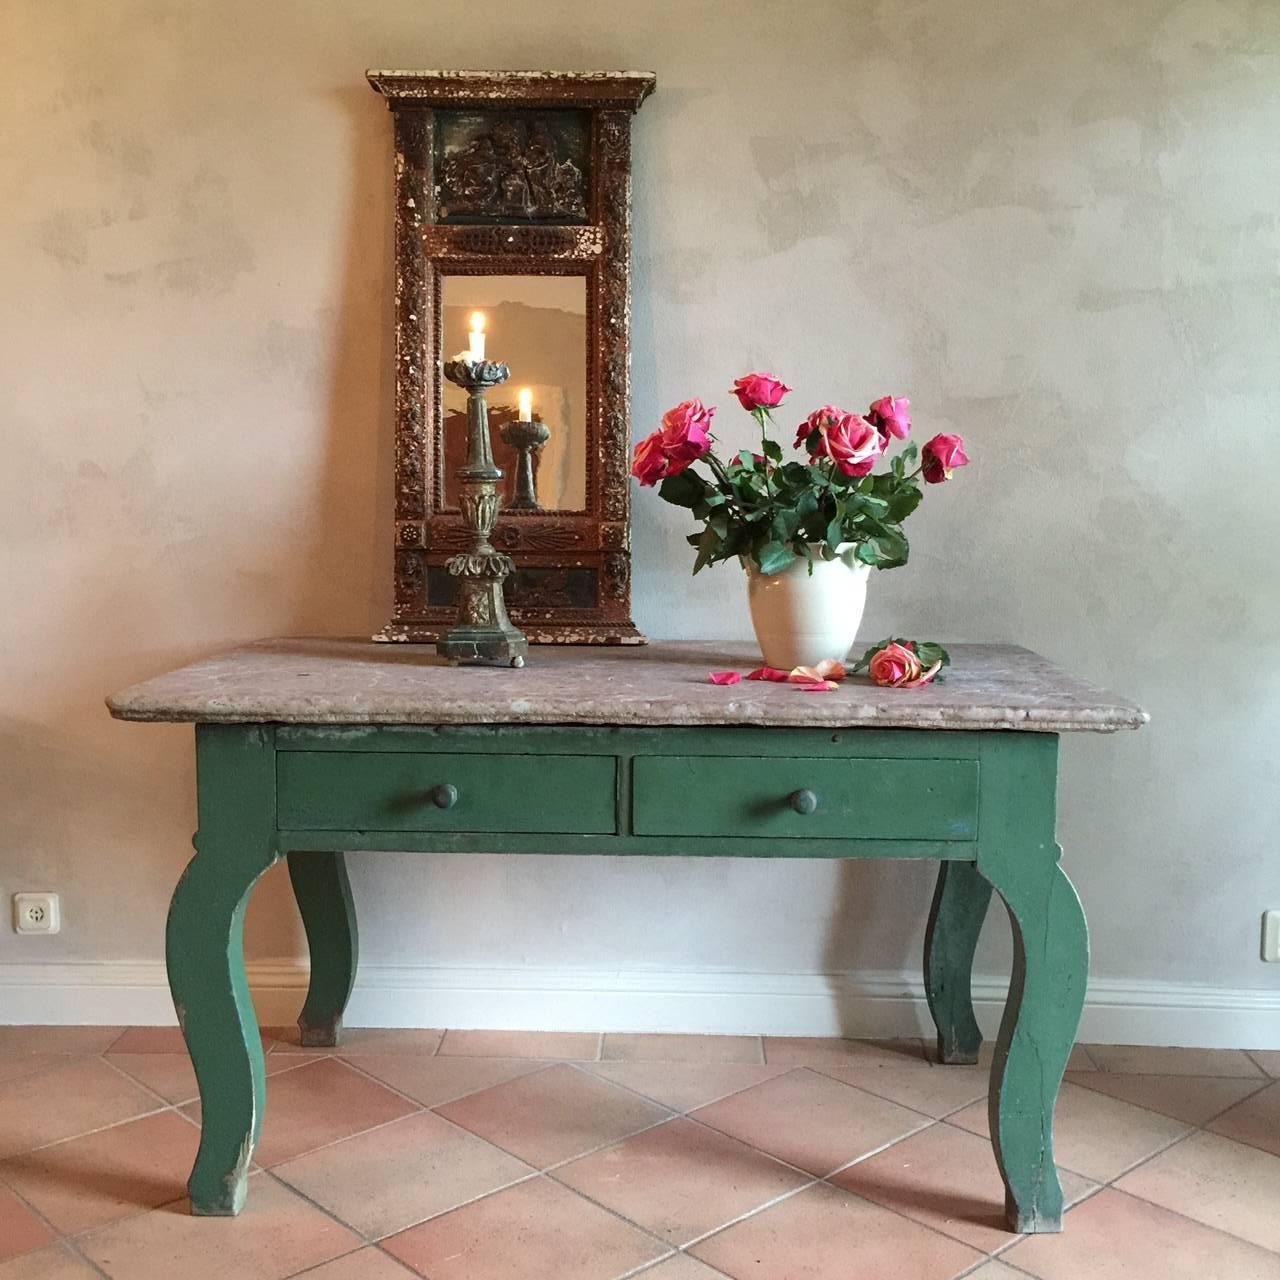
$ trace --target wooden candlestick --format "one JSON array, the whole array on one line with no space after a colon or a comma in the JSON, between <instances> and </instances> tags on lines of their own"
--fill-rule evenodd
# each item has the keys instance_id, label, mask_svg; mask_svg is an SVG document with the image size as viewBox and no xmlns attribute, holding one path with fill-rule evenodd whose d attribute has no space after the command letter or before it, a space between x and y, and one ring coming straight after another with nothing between
<instances>
[{"instance_id":1,"label":"wooden candlestick","mask_svg":"<svg viewBox=\"0 0 1280 1280\"><path fill-rule=\"evenodd\" d=\"M453 662L488 662L523 667L528 649L527 638L509 621L502 586L515 567L510 557L491 546L490 538L499 509L498 483L504 477L493 458L484 390L505 382L511 374L505 364L488 361L455 360L443 364L445 378L467 391L467 457L456 473L460 483L460 509L472 539L469 549L445 562L448 572L457 580L458 620L437 642L436 651Z\"/></svg>"}]
</instances>

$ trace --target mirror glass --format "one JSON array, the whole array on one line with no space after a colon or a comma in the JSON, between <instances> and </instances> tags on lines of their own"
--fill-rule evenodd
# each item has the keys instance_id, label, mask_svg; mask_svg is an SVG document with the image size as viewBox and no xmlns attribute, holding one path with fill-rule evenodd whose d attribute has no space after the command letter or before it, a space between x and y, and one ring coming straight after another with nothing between
<instances>
[{"instance_id":1,"label":"mirror glass","mask_svg":"<svg viewBox=\"0 0 1280 1280\"><path fill-rule=\"evenodd\" d=\"M445 276L442 282L442 358L446 361L467 350L473 312L484 314L485 358L507 364L512 378L486 393L494 458L503 473L503 509L510 513L585 510L587 462L587 290L584 276ZM466 446L466 392L446 380L442 392L446 508L458 509L457 468L464 462ZM519 427L519 394L528 389L532 419L543 424L544 431Z\"/></svg>"}]
</instances>

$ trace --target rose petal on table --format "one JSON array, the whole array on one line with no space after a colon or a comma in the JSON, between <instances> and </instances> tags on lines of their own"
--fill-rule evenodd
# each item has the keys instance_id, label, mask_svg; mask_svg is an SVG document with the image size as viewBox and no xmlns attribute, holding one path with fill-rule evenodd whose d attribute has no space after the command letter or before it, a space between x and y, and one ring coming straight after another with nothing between
<instances>
[{"instance_id":1,"label":"rose petal on table","mask_svg":"<svg viewBox=\"0 0 1280 1280\"><path fill-rule=\"evenodd\" d=\"M797 682L799 692L806 692L832 691L837 689L838 685L835 681L827 680L819 680L800 683L801 682Z\"/></svg>"},{"instance_id":2,"label":"rose petal on table","mask_svg":"<svg viewBox=\"0 0 1280 1280\"><path fill-rule=\"evenodd\" d=\"M746 679L750 680L776 682L786 682L789 678L788 672L767 666L762 666L747 674Z\"/></svg>"},{"instance_id":3,"label":"rose petal on table","mask_svg":"<svg viewBox=\"0 0 1280 1280\"><path fill-rule=\"evenodd\" d=\"M804 684L820 683L825 679L814 666L801 665L793 668L787 677L788 681Z\"/></svg>"},{"instance_id":4,"label":"rose petal on table","mask_svg":"<svg viewBox=\"0 0 1280 1280\"><path fill-rule=\"evenodd\" d=\"M712 684L721 686L732 685L739 683L742 677L737 671L714 671L709 674L709 679Z\"/></svg>"},{"instance_id":5,"label":"rose petal on table","mask_svg":"<svg viewBox=\"0 0 1280 1280\"><path fill-rule=\"evenodd\" d=\"M942 664L940 659L924 672L915 680L900 684L898 687L903 688L918 688L931 682L941 668Z\"/></svg>"},{"instance_id":6,"label":"rose petal on table","mask_svg":"<svg viewBox=\"0 0 1280 1280\"><path fill-rule=\"evenodd\" d=\"M823 659L814 668L819 677L828 680L840 681L846 677L847 671L843 663L835 659Z\"/></svg>"}]
</instances>

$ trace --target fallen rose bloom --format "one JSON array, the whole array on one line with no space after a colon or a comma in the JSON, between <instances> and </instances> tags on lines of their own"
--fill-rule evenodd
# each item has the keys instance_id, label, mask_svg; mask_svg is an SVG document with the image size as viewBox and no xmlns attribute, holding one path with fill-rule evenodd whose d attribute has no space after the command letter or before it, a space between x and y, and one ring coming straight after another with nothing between
<instances>
[{"instance_id":1,"label":"fallen rose bloom","mask_svg":"<svg viewBox=\"0 0 1280 1280\"><path fill-rule=\"evenodd\" d=\"M889 687L899 687L908 685L920 678L922 674L921 664L914 650L892 641L876 652L869 661L868 674L874 684Z\"/></svg>"},{"instance_id":2,"label":"fallen rose bloom","mask_svg":"<svg viewBox=\"0 0 1280 1280\"><path fill-rule=\"evenodd\" d=\"M931 682L943 666L942 660L938 660L914 680L896 686L902 688L915 688L923 686Z\"/></svg>"},{"instance_id":3,"label":"fallen rose bloom","mask_svg":"<svg viewBox=\"0 0 1280 1280\"><path fill-rule=\"evenodd\" d=\"M789 678L789 673L783 670L763 665L747 674L746 679L755 681L786 682Z\"/></svg>"}]
</instances>

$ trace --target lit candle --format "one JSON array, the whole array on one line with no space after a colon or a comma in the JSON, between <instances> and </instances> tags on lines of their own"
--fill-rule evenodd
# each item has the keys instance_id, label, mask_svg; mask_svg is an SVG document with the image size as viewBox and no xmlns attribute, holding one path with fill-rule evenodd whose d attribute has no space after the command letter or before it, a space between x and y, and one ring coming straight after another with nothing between
<instances>
[{"instance_id":1,"label":"lit candle","mask_svg":"<svg viewBox=\"0 0 1280 1280\"><path fill-rule=\"evenodd\" d=\"M469 335L469 348L468 359L474 363L482 363L485 358L485 318L483 313L477 311L472 313L470 318L471 324Z\"/></svg>"},{"instance_id":2,"label":"lit candle","mask_svg":"<svg viewBox=\"0 0 1280 1280\"><path fill-rule=\"evenodd\" d=\"M530 388L524 388L519 391L518 397L519 411L519 422L530 422L532 418L532 393Z\"/></svg>"}]
</instances>

